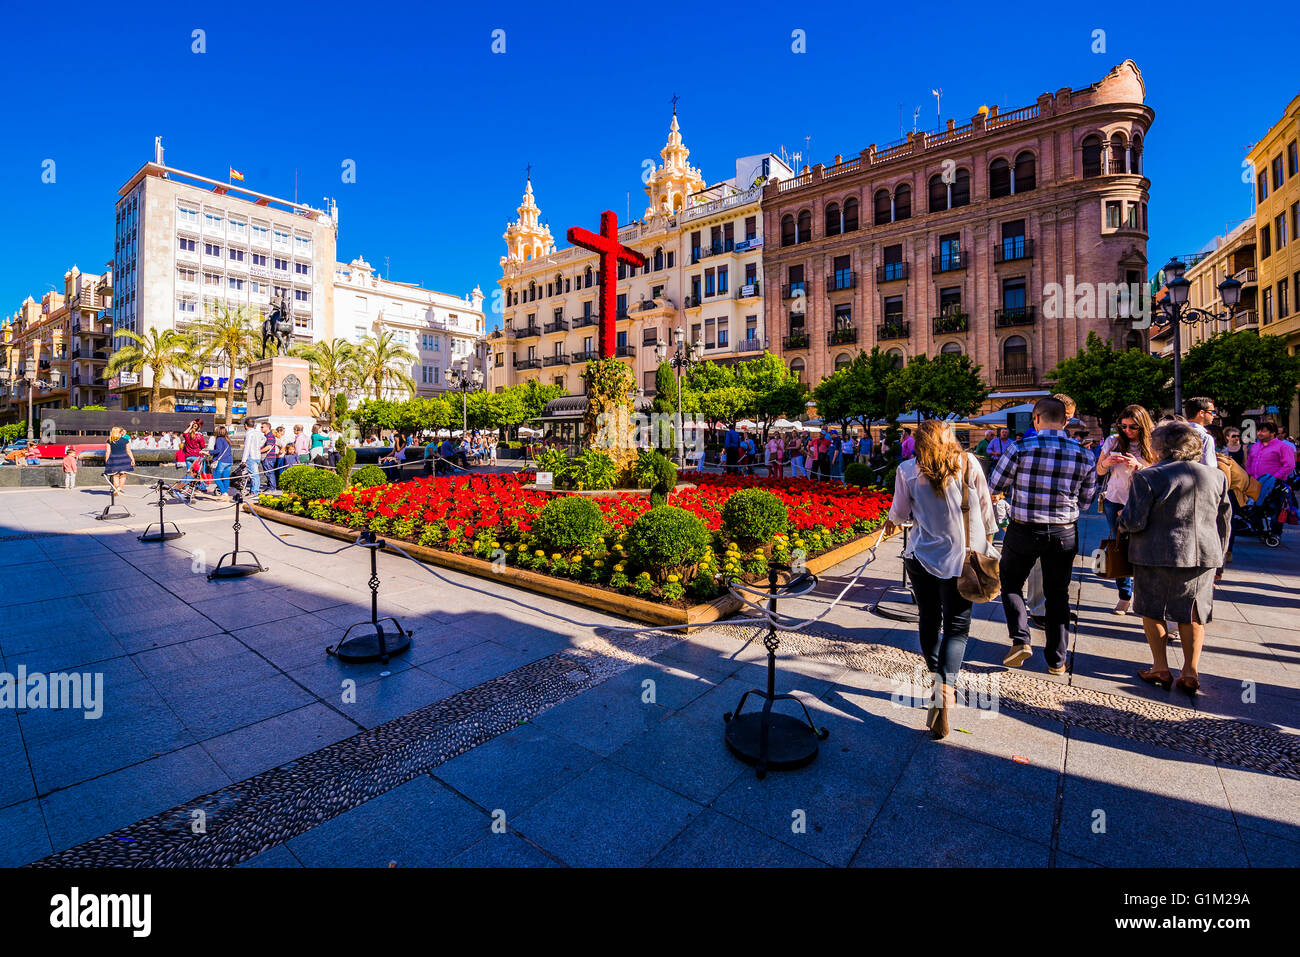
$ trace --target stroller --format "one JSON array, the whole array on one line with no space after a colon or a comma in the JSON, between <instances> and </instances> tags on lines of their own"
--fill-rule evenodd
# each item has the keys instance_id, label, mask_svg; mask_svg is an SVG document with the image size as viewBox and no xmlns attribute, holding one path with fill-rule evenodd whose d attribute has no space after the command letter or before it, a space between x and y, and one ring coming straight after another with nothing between
<instances>
[{"instance_id":1,"label":"stroller","mask_svg":"<svg viewBox=\"0 0 1300 957\"><path fill-rule=\"evenodd\" d=\"M1275 548L1280 545L1280 538L1284 524L1295 524L1300 522L1300 510L1297 506L1295 489L1300 486L1300 470L1283 481L1268 474L1260 478L1260 494L1253 502L1238 505L1233 511L1234 534L1255 536L1268 547Z\"/></svg>"},{"instance_id":2,"label":"stroller","mask_svg":"<svg viewBox=\"0 0 1300 957\"><path fill-rule=\"evenodd\" d=\"M165 490L171 497L173 501L189 504L202 488L212 488L211 459L206 457L196 459L190 466L186 467L181 478L171 482L164 482Z\"/></svg>"}]
</instances>

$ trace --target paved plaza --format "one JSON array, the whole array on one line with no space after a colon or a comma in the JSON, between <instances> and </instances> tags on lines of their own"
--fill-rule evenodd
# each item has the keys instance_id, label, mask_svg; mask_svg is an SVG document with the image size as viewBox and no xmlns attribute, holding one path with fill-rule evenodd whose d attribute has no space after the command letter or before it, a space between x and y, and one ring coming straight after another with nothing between
<instances>
[{"instance_id":1,"label":"paved plaza","mask_svg":"<svg viewBox=\"0 0 1300 957\"><path fill-rule=\"evenodd\" d=\"M468 866L1297 866L1300 850L1300 533L1289 528L1279 550L1241 539L1217 598L1201 667L1203 694L1195 701L1142 684L1134 672L1150 663L1138 618L1113 616L1114 589L1079 566L1072 592L1078 617L1067 675L1048 677L1040 649L1019 672L1000 667L1007 641L1000 604L977 606L966 662L973 689L996 689L987 701L973 690L947 741L929 739L922 702L899 697L920 664L914 627L871 615L872 601L901 575L898 540L885 543L855 589L819 622L781 639L778 690L798 690L829 735L812 765L760 779L723 746L723 715L764 678L765 651L753 626L727 625L690 634L629 630L635 623L480 579L380 555L381 609L415 630L412 650L389 664L346 665L324 653L351 623L369 618L368 555L329 539L244 517L241 540L270 570L243 580L209 582L202 572L230 547L232 508L168 508L186 537L148 546L135 539L156 513L134 486L130 520L95 522L108 497L97 490L26 489L0 492L0 554L5 555L0 671L103 673L103 716L91 721L75 710L0 708L0 865ZM782 609L806 618L821 613L862 563L858 557L824 574L819 592ZM1105 525L1094 510L1081 527L1087 550L1095 546Z\"/></svg>"}]
</instances>

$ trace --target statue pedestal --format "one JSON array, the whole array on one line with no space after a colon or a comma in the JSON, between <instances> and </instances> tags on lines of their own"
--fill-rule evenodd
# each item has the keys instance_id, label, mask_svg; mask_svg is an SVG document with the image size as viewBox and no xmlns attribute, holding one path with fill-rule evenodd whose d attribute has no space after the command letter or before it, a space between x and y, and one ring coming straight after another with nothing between
<instances>
[{"instance_id":1,"label":"statue pedestal","mask_svg":"<svg viewBox=\"0 0 1300 957\"><path fill-rule=\"evenodd\" d=\"M264 420L269 421L272 427L284 426L287 432L292 432L293 426L301 424L308 431L316 420L311 411L311 392L310 365L306 359L293 356L275 356L253 361L248 366L246 389L248 415L260 422Z\"/></svg>"}]
</instances>

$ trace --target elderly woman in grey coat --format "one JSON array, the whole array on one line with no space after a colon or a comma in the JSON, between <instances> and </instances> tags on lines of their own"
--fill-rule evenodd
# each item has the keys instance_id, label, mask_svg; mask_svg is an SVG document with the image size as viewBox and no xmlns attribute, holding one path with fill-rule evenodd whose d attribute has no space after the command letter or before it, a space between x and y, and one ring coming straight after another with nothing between
<instances>
[{"instance_id":1,"label":"elderly woman in grey coat","mask_svg":"<svg viewBox=\"0 0 1300 957\"><path fill-rule=\"evenodd\" d=\"M1204 639L1204 625L1211 617L1215 571L1221 566L1230 528L1231 509L1226 478L1220 470L1200 464L1202 449L1200 436L1189 424L1174 421L1160 425L1151 436L1160 462L1134 474L1128 500L1118 519L1119 527L1130 534L1129 556L1134 578L1134 611L1141 616L1153 659L1153 667L1137 674L1143 681L1167 689L1174 682L1168 666L1166 621L1176 622L1184 653L1184 665L1176 686L1191 696L1199 690L1198 665Z\"/></svg>"}]
</instances>

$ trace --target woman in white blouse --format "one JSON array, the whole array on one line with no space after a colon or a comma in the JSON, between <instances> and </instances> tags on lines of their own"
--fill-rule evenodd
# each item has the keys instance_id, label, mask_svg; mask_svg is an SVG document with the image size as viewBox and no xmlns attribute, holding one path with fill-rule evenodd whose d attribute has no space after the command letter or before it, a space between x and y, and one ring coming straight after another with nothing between
<instances>
[{"instance_id":1,"label":"woman in white blouse","mask_svg":"<svg viewBox=\"0 0 1300 957\"><path fill-rule=\"evenodd\" d=\"M915 439L914 457L901 462L897 470L893 501L886 524L887 534L909 519L912 523L904 559L917 603L919 639L922 653L934 678L935 692L942 692L927 714L927 726L936 740L945 737L950 731L950 711L955 705L955 687L962 665L970 627L972 603L960 595L956 585L966 558L964 541L980 553L993 553L992 542L997 526L986 479L976 458L960 448L951 425L937 420L922 421ZM968 489L968 512L963 513L963 489ZM963 536L963 518L969 523Z\"/></svg>"}]
</instances>

